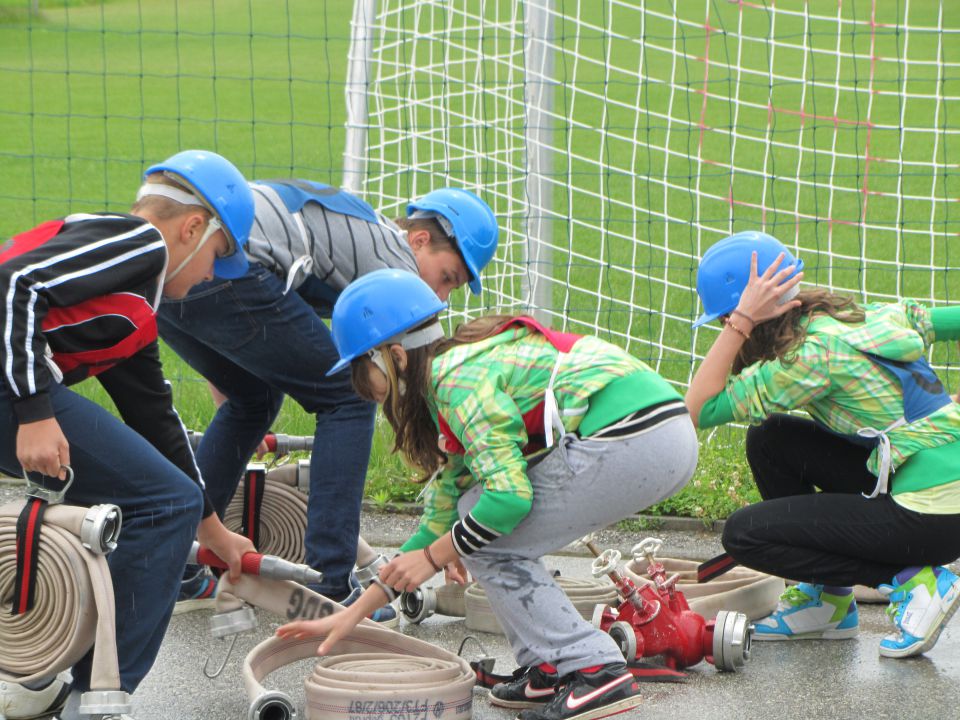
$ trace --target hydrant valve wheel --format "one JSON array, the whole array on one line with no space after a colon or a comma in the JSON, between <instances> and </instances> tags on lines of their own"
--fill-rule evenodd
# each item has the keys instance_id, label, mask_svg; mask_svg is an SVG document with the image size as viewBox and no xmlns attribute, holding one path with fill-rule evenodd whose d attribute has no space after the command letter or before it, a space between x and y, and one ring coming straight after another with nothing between
<instances>
[{"instance_id":1,"label":"hydrant valve wheel","mask_svg":"<svg viewBox=\"0 0 960 720\"><path fill-rule=\"evenodd\" d=\"M594 577L599 578L604 576L616 569L622 556L620 552L614 549L606 549L592 561L591 570Z\"/></svg>"},{"instance_id":2,"label":"hydrant valve wheel","mask_svg":"<svg viewBox=\"0 0 960 720\"><path fill-rule=\"evenodd\" d=\"M716 668L722 671L736 672L743 668L750 655L753 627L744 613L725 611L719 611L715 621L713 640L713 661Z\"/></svg>"},{"instance_id":3,"label":"hydrant valve wheel","mask_svg":"<svg viewBox=\"0 0 960 720\"><path fill-rule=\"evenodd\" d=\"M663 540L656 538L646 538L632 547L631 553L635 561L641 561L646 558L651 563L663 545Z\"/></svg>"},{"instance_id":4,"label":"hydrant valve wheel","mask_svg":"<svg viewBox=\"0 0 960 720\"><path fill-rule=\"evenodd\" d=\"M415 624L419 624L434 614L437 606L437 598L436 591L432 588L420 588L412 592L403 592L400 597L400 604L401 612L406 620Z\"/></svg>"}]
</instances>

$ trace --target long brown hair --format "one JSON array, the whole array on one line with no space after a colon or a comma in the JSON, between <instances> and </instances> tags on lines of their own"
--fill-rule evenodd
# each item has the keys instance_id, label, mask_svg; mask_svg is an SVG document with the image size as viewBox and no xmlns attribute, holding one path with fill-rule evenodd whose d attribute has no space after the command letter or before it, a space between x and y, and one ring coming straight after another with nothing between
<instances>
[{"instance_id":1,"label":"long brown hair","mask_svg":"<svg viewBox=\"0 0 960 720\"><path fill-rule=\"evenodd\" d=\"M421 482L426 480L448 460L438 443L438 432L427 399L433 391L430 374L433 359L456 346L480 341L492 336L514 316L491 315L479 318L458 326L452 337L440 339L428 345L406 351L407 363L403 370L398 369L390 352L383 352L384 363L387 369L388 391L383 404L383 412L395 434L394 451L399 451L410 465L422 472ZM352 377L354 388L360 396L368 400L374 400L369 381L370 357L364 356L352 362ZM434 319L419 327L424 327L438 321Z\"/></svg>"},{"instance_id":2,"label":"long brown hair","mask_svg":"<svg viewBox=\"0 0 960 720\"><path fill-rule=\"evenodd\" d=\"M865 319L865 313L852 298L836 295L824 289L813 289L800 292L797 297L801 302L800 306L792 309L779 317L759 324L753 330L750 337L741 348L734 362L733 373L738 374L745 368L757 362L779 359L789 364L794 358L792 354L805 341L809 319L817 315L828 315L843 323L860 323Z\"/></svg>"}]
</instances>

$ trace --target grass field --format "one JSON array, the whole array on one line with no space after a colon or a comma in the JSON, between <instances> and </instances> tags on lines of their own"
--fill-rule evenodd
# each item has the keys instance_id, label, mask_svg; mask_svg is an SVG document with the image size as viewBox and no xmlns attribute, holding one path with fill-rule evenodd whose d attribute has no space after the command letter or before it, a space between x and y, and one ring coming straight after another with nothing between
<instances>
[{"instance_id":1,"label":"grass field","mask_svg":"<svg viewBox=\"0 0 960 720\"><path fill-rule=\"evenodd\" d=\"M773 14L758 4L648 0L643 3L557 0L555 111L568 120L551 126L553 210L545 221L552 237L549 275L554 312L574 330L595 332L623 345L681 385L713 337L711 330L691 333L689 322L697 310L692 288L698 254L726 232L762 226L803 251L808 279L875 299L909 295L945 303L960 298L960 279L946 270L960 266L960 221L952 204L959 196L960 45L956 18L930 0L907 3L784 0ZM353 0L181 0L163 3L146 0L40 0L37 15L30 0L0 1L0 238L75 209L126 209L146 164L187 147L217 148L252 178L301 176L338 184L344 147L344 89ZM525 48L506 29L517 5L511 0L488 0L481 6L489 23L479 30L472 14L480 0L461 0L392 13L396 30L376 57L384 69L374 83L379 100L371 106L370 200L392 207L438 177L482 187L497 209L505 243L482 308L517 300L527 273L521 252L531 219L524 206L524 108L527 89L515 72ZM672 513L718 518L755 496L742 456L740 429L711 434L692 487L659 509ZM182 415L191 427L204 428L214 410L201 379L168 351L164 357ZM378 433L367 492L379 501L414 498L414 487L393 482L409 474L390 454L387 434ZM288 402L275 429L309 435L312 419ZM942 348L934 357L956 393L957 348ZM410 33L438 20L442 29L429 42ZM82 392L105 401L96 383L85 383ZM461 295L454 308L482 309Z\"/></svg>"}]
</instances>

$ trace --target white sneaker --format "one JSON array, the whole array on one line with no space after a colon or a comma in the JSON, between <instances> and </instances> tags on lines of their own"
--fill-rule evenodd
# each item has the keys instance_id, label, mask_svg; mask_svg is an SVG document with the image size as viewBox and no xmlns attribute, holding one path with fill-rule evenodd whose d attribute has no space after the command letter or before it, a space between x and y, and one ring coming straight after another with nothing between
<instances>
[{"instance_id":1,"label":"white sneaker","mask_svg":"<svg viewBox=\"0 0 960 720\"><path fill-rule=\"evenodd\" d=\"M878 590L891 601L886 611L898 631L880 641L879 652L883 657L901 658L921 654L931 649L936 643L945 624L960 606L960 579L946 568L925 566L906 570L897 575L890 585L881 585Z\"/></svg>"},{"instance_id":2,"label":"white sneaker","mask_svg":"<svg viewBox=\"0 0 960 720\"><path fill-rule=\"evenodd\" d=\"M850 639L857 636L859 629L857 606L852 592L842 595L835 595L825 592L823 586L806 583L788 587L781 596L776 610L770 615L754 622L753 641L772 641L805 639L826 640Z\"/></svg>"},{"instance_id":3,"label":"white sneaker","mask_svg":"<svg viewBox=\"0 0 960 720\"><path fill-rule=\"evenodd\" d=\"M0 717L9 720L25 720L47 716L61 709L70 693L73 678L69 670L58 674L45 685L32 689L17 683L0 681Z\"/></svg>"}]
</instances>

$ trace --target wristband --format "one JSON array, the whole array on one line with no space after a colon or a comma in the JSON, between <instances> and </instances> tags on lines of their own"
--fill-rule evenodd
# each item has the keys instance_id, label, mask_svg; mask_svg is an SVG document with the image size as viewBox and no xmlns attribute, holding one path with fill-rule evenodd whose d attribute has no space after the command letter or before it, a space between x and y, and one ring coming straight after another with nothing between
<instances>
[{"instance_id":1,"label":"wristband","mask_svg":"<svg viewBox=\"0 0 960 720\"><path fill-rule=\"evenodd\" d=\"M438 565L433 558L430 550L428 546L424 546L423 551L426 558L437 574L443 570L443 567Z\"/></svg>"},{"instance_id":2,"label":"wristband","mask_svg":"<svg viewBox=\"0 0 960 720\"><path fill-rule=\"evenodd\" d=\"M744 338L746 340L750 340L750 335L745 332L732 322L732 320L728 317L725 321L725 325L729 327Z\"/></svg>"},{"instance_id":3,"label":"wristband","mask_svg":"<svg viewBox=\"0 0 960 720\"><path fill-rule=\"evenodd\" d=\"M738 309L734 309L731 313L731 315L735 314L739 315L749 321L750 321L753 326L756 327L757 323L752 317L743 312Z\"/></svg>"}]
</instances>

